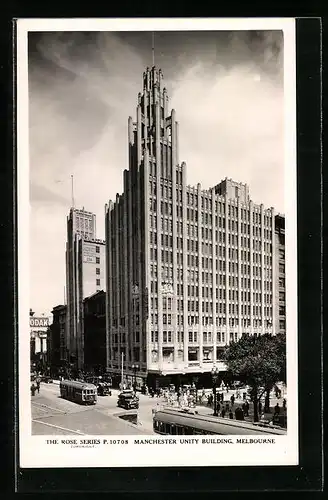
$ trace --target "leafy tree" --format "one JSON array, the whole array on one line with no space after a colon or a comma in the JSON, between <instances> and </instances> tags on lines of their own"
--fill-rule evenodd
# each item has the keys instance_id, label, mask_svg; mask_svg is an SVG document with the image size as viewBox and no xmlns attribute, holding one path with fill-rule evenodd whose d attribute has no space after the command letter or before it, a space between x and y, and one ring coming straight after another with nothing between
<instances>
[{"instance_id":1,"label":"leafy tree","mask_svg":"<svg viewBox=\"0 0 328 500\"><path fill-rule=\"evenodd\" d=\"M286 381L286 341L285 334L277 334L276 336L265 334L260 336L244 336L237 342L232 342L226 348L223 356L228 368L228 372L235 378L246 384L250 387L250 394L254 407L254 421L257 422L259 418L258 411L258 404L260 399L266 391L267 396L276 383Z\"/></svg>"}]
</instances>

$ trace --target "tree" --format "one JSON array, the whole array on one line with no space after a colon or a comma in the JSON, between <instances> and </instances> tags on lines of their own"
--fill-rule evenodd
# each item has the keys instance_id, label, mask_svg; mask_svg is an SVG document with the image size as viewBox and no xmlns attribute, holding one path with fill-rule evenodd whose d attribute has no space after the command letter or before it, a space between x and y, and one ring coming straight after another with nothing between
<instances>
[{"instance_id":1,"label":"tree","mask_svg":"<svg viewBox=\"0 0 328 500\"><path fill-rule=\"evenodd\" d=\"M259 418L258 413L258 402L265 392L269 393L276 383L286 381L286 339L284 334L280 333L275 336L267 334L259 336L244 336L237 342L232 342L224 351L224 359L227 365L228 371L234 378L250 386L250 394L254 407L254 421L257 422Z\"/></svg>"}]
</instances>

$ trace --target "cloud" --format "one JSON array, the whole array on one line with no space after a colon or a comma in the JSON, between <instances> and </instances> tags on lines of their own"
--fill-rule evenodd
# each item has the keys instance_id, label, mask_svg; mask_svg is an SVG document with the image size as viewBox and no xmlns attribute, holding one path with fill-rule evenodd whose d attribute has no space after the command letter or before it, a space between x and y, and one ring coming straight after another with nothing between
<instances>
[{"instance_id":1,"label":"cloud","mask_svg":"<svg viewBox=\"0 0 328 500\"><path fill-rule=\"evenodd\" d=\"M62 205L66 207L70 200L66 197L54 192L48 188L44 185L39 185L35 183L30 183L30 199L32 204L41 205L45 204L49 204L53 206L56 205Z\"/></svg>"},{"instance_id":2,"label":"cloud","mask_svg":"<svg viewBox=\"0 0 328 500\"><path fill-rule=\"evenodd\" d=\"M211 187L227 176L250 185L250 196L258 203L262 202L269 206L276 206L283 211L283 136L284 132L283 113L283 89L274 83L257 67L241 66L227 70L223 69L206 74L201 62L185 73L173 87L172 104L176 109L180 127L180 161L186 161L188 182L192 184L199 182L206 188Z\"/></svg>"},{"instance_id":3,"label":"cloud","mask_svg":"<svg viewBox=\"0 0 328 500\"><path fill-rule=\"evenodd\" d=\"M64 254L66 234L66 217L71 201L71 174L74 174L74 196L76 205L97 213L98 237L104 237L104 204L122 192L123 170L128 167L127 122L129 114L135 118L138 92L142 90L142 73L149 62L148 34L136 33L123 34L103 33L48 33L40 36L30 54L29 81L31 216L33 221L32 262L32 307L45 311L62 301L65 278ZM180 133L179 139L180 159L187 162L187 182L192 185L200 181L204 189L213 186L226 176L249 184L251 199L283 211L283 126L282 33L255 32L223 33L181 33L156 34L156 60L163 70L165 83L171 98L170 106L176 109Z\"/></svg>"}]
</instances>

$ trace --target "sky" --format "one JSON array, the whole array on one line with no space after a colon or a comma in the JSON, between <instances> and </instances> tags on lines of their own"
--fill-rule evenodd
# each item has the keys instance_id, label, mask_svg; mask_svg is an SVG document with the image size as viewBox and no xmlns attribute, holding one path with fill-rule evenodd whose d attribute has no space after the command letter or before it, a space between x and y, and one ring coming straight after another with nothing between
<instances>
[{"instance_id":1,"label":"sky","mask_svg":"<svg viewBox=\"0 0 328 500\"><path fill-rule=\"evenodd\" d=\"M136 117L137 94L142 90L142 74L146 67L152 65L152 37L150 32L58 32L36 33L29 32L28 44L30 204L31 308L49 316L53 307L64 302L65 269L66 218L72 203L71 175L74 176L74 206L94 212L97 217L97 238L104 238L104 205L122 191L123 170L128 168L127 122L129 116ZM251 200L284 213L284 123L283 88L283 31L211 31L155 32L155 64L162 69L170 99L169 108L175 108L179 127L179 160L187 163L187 184L194 185L200 182L205 190L226 177L249 184Z\"/></svg>"}]
</instances>

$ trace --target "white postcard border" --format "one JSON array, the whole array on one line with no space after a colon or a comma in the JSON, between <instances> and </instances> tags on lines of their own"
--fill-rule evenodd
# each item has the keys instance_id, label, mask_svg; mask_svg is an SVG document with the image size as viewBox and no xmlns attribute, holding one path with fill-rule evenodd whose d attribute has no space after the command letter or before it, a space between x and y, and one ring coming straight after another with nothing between
<instances>
[{"instance_id":1,"label":"white postcard border","mask_svg":"<svg viewBox=\"0 0 328 500\"><path fill-rule=\"evenodd\" d=\"M20 467L40 468L49 467L196 466L267 465L298 465L298 404L297 365L297 282L296 161L296 80L295 57L295 20L291 18L275 19L116 19L80 19L19 19L17 24L17 137L18 261L19 386L19 425ZM29 194L28 77L27 35L29 31L112 31L237 30L284 30L284 93L285 115L285 189L286 245L287 373L288 401L288 432L286 436L266 436L275 439L275 444L236 444L237 437L232 437L233 444L201 444L202 435L197 444L180 444L183 437L173 436L82 436L86 438L100 440L100 444L84 448L61 444L61 439L68 439L67 436L31 436L30 380L30 360L27 354L30 350L29 325L30 242L29 219L30 208ZM135 440L141 441L148 439L175 439L177 444L136 444ZM128 444L110 444L111 441L128 441ZM47 444L47 440L58 439L58 444ZM80 440L78 436L71 437Z\"/></svg>"}]
</instances>

